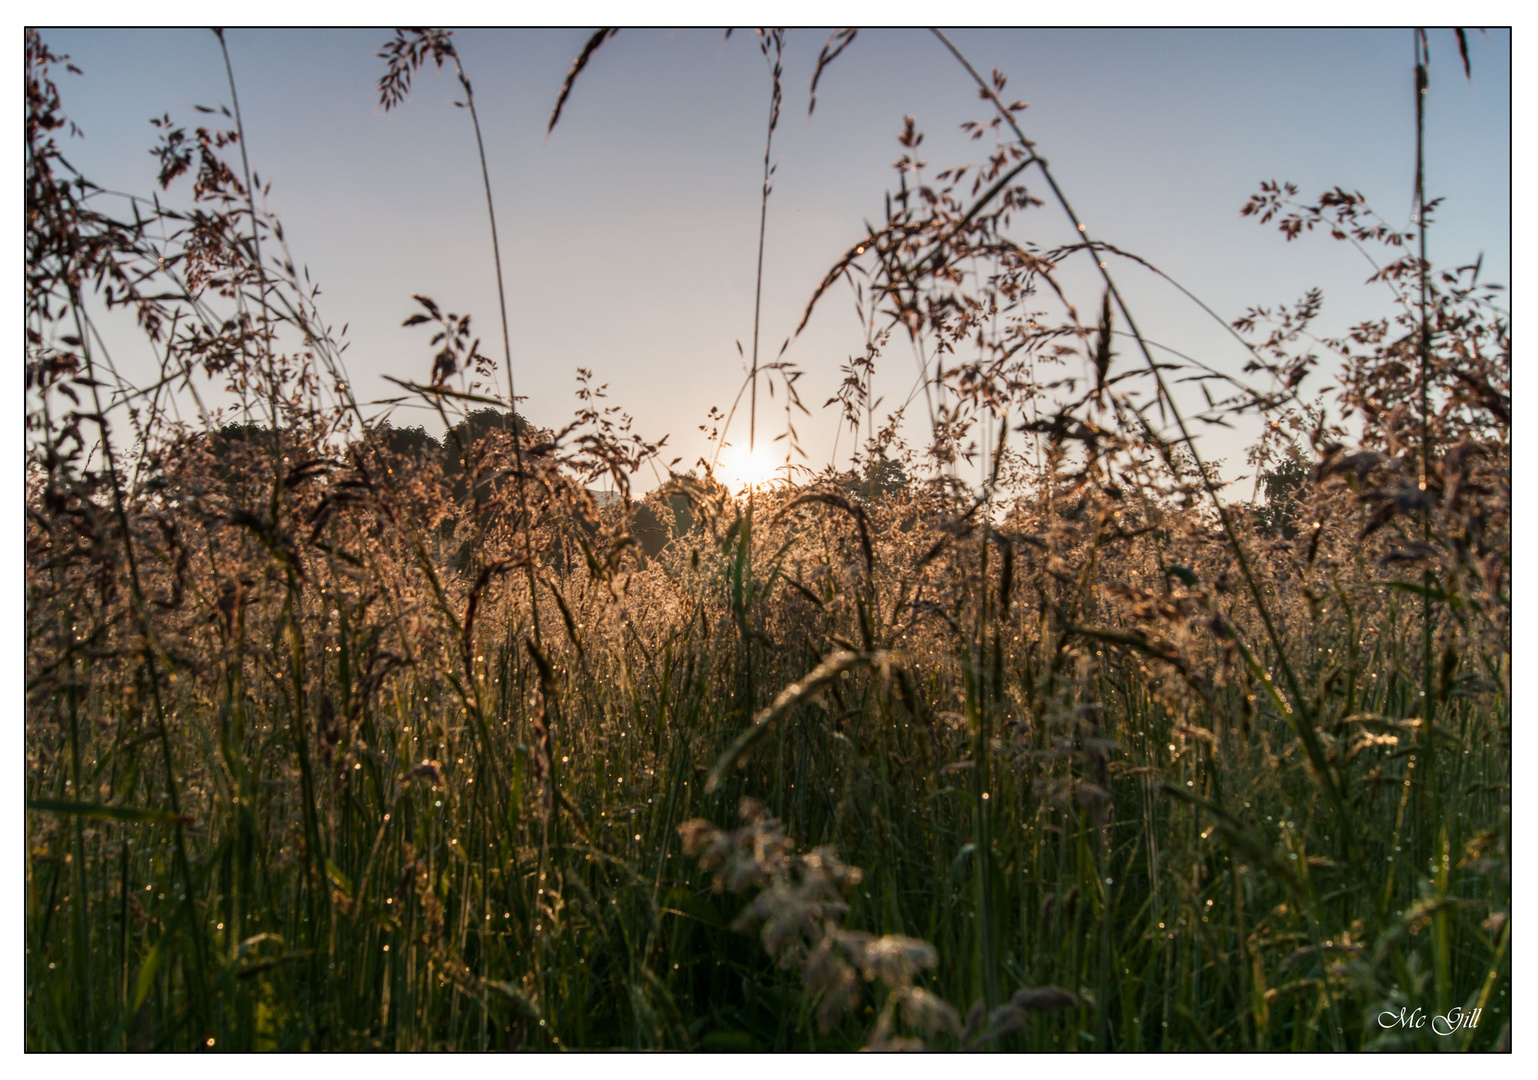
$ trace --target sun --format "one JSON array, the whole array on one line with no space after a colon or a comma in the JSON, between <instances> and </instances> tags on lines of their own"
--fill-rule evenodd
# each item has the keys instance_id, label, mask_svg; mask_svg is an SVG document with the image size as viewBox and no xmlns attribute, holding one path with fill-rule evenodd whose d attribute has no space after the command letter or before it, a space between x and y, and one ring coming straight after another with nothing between
<instances>
[{"instance_id":1,"label":"sun","mask_svg":"<svg viewBox=\"0 0 1538 1080\"><path fill-rule=\"evenodd\" d=\"M743 496L750 488L761 488L773 481L781 464L775 460L765 448L759 448L750 454L747 447L726 446L721 453L717 468L717 476L735 496Z\"/></svg>"}]
</instances>

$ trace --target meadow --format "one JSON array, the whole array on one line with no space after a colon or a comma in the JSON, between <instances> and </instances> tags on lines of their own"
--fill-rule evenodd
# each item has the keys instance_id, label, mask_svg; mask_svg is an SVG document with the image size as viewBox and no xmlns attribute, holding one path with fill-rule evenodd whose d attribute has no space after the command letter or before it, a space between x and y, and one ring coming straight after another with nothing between
<instances>
[{"instance_id":1,"label":"meadow","mask_svg":"<svg viewBox=\"0 0 1538 1080\"><path fill-rule=\"evenodd\" d=\"M852 302L868 334L824 412L800 402L800 369L747 334L749 375L733 408L706 419L716 446L745 437L795 463L796 425L831 416L860 447L850 470L793 468L737 485L707 456L643 496L630 480L666 447L641 435L590 379L570 421L518 402L506 310L467 316L417 296L406 324L424 359L393 382L442 425L400 427L356 398L338 340L247 162L233 69L229 106L159 130L160 191L128 197L96 187L69 164L67 61L27 35L25 1039L29 1050L1311 1051L1509 1049L1511 844L1511 352L1506 296L1473 266L1431 267L1422 226L1394 227L1354 192L1264 184L1241 209L1284 242L1355 245L1374 259L1386 311L1337 339L1312 335L1318 297L1228 320L1249 361L1235 372L1151 352L1114 280L1131 255L1084 230L995 73L977 73L979 160L936 171L917 163L922 133L908 120L884 217L831 268L807 307ZM426 65L460 79L465 140L483 137L471 82L446 31L399 31L380 49L380 102L395 109ZM1256 497L1238 497L1201 453L1200 430L1255 422ZM782 107L782 33L760 33L768 111L758 267ZM905 419L870 392L876 365L917 352L928 374ZM126 314L162 360L156 378L120 374L100 325ZM1024 214L1068 214L1082 242L1048 251L1011 238ZM553 129L608 37L598 32L553 95ZM1077 259L1098 267L1093 295L1070 296L1061 269ZM1417 38L1418 79L1433 48L1451 73L1453 37ZM827 40L817 74L856 41L846 30ZM1419 191L1416 222L1433 224L1434 199ZM1324 373L1334 395L1299 390Z\"/></svg>"}]
</instances>

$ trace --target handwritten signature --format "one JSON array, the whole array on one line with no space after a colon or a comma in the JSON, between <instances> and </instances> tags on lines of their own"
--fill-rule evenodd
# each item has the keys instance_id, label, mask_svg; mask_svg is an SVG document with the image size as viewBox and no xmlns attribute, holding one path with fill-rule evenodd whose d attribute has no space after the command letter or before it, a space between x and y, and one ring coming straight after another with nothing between
<instances>
[{"instance_id":1,"label":"handwritten signature","mask_svg":"<svg viewBox=\"0 0 1538 1080\"><path fill-rule=\"evenodd\" d=\"M1412 1029L1423 1029L1429 1021L1432 1031L1439 1036L1448 1036L1461 1029L1476 1029L1483 1009L1465 1010L1461 1007L1455 1007L1445 1014L1426 1014L1418 1007L1411 1011L1401 1008L1397 1013L1387 1010L1380 1012L1377 1018L1381 1028L1397 1027Z\"/></svg>"}]
</instances>

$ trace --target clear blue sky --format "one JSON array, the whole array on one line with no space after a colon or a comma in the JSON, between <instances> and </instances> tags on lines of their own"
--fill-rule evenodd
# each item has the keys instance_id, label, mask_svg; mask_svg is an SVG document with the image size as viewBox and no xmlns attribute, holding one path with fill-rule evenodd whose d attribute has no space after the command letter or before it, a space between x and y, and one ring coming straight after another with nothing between
<instances>
[{"instance_id":1,"label":"clear blue sky","mask_svg":"<svg viewBox=\"0 0 1538 1080\"><path fill-rule=\"evenodd\" d=\"M752 33L625 31L602 48L581 78L552 139L543 130L558 88L587 31L492 31L456 34L482 117L503 245L519 391L533 420L555 426L572 412L575 368L590 367L649 438L669 433L686 465L704 448L696 428L712 405L728 407L744 373L733 341L750 339L768 73ZM964 30L952 37L978 68L1008 74L1007 96L1030 103L1022 122L1094 235L1156 262L1227 318L1324 288L1323 333L1390 311L1386 293L1362 285L1371 269L1348 247L1318 236L1291 244L1238 213L1260 179L1294 180L1308 197L1336 184L1363 192L1388 221L1408 224L1413 168L1412 38L1409 31ZM387 115L375 103L384 31L234 31L228 37L252 156L297 256L323 285L322 310L337 327L350 322L348 364L363 397L388 394L381 373L425 379L431 365L423 333L399 328L416 291L475 317L477 332L495 344L497 300L473 135L451 75L422 74L407 105ZM905 113L917 117L931 168L977 160L980 150L957 132L960 121L988 117L966 75L927 31L865 31L823 77L815 117L806 120L808 81L827 30L791 31L765 262L764 348L773 355L827 267L881 214ZM154 186L152 115L194 121L191 106L229 100L219 45L209 31L44 31L85 73L60 78L65 109L85 133L66 153L101 185L147 194ZM1465 81L1451 31L1433 35L1428 171L1430 193L1447 198L1429 238L1439 264L1483 258L1488 279L1510 281L1511 35L1470 33L1473 81ZM837 294L787 355L807 371L801 389L815 416L798 424L815 466L828 461L836 417L818 411L862 337L846 299ZM1124 267L1117 273L1147 336L1237 372L1235 346L1170 288ZM1069 229L1051 206L1016 219L1013 236L1049 245L1067 239ZM913 384L912 356L896 349L878 386L893 401ZM1239 466L1246 433L1211 441L1208 454ZM778 401L763 421L777 432Z\"/></svg>"}]
</instances>

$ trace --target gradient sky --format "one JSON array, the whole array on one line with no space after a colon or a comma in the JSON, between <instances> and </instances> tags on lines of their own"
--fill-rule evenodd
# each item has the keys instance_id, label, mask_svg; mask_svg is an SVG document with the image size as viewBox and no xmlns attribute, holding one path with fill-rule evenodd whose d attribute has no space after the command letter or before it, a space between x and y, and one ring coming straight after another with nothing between
<instances>
[{"instance_id":1,"label":"gradient sky","mask_svg":"<svg viewBox=\"0 0 1538 1080\"><path fill-rule=\"evenodd\" d=\"M482 118L505 263L518 388L534 421L555 427L572 413L575 368L587 366L652 439L665 433L687 467L705 448L696 428L711 406L728 408L745 374L734 341L750 342L768 71L750 32L625 30L594 56L548 143L543 130L559 86L587 31L491 31L455 34ZM1095 237L1146 256L1231 320L1251 305L1293 301L1316 284L1325 291L1321 334L1391 312L1386 291L1362 284L1372 269L1348 246L1317 235L1291 244L1238 213L1261 179L1294 180L1308 198L1336 184L1362 192L1388 221L1408 225L1415 153L1410 31L961 30L951 35L980 71L996 67L1010 77L1005 96L1031 103L1021 121ZM473 315L488 354L499 357L495 279L473 134L451 75L422 74L407 105L387 115L375 103L385 31L229 31L228 37L251 154L294 252L323 286L322 313L337 327L349 322L347 364L363 398L391 393L382 373L425 380L432 364L424 332L400 329L416 292ZM828 266L881 215L905 113L917 117L931 171L982 157L957 126L988 115L965 73L927 31L865 31L822 78L815 117L806 119L809 77L827 30L790 31L765 258L763 350L772 358ZM223 104L230 95L216 38L208 31L54 30L43 37L85 72L59 79L65 108L85 134L65 147L69 158L100 185L147 194L154 188L152 115L193 122L192 104ZM1428 116L1428 190L1447 199L1428 237L1434 262L1463 263L1483 254L1486 279L1509 282L1511 217L1510 34L1470 34L1473 81L1465 81L1452 32L1434 34ZM806 369L801 392L815 415L798 423L813 466L829 461L837 418L819 409L864 338L843 291L828 298L786 357ZM1235 344L1171 288L1125 266L1113 268L1146 336L1236 373L1242 361ZM1067 239L1070 229L1051 205L1016 218L1010 235L1049 246ZM890 402L906 397L915 375L907 347L893 350L877 386ZM1207 437L1207 452L1238 472L1249 433ZM1080 311L1097 308L1100 293L1081 276ZM143 345L117 348L125 367L148 359ZM774 434L783 424L778 399L760 421ZM396 421L439 427L435 417L402 413Z\"/></svg>"}]
</instances>

